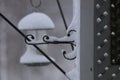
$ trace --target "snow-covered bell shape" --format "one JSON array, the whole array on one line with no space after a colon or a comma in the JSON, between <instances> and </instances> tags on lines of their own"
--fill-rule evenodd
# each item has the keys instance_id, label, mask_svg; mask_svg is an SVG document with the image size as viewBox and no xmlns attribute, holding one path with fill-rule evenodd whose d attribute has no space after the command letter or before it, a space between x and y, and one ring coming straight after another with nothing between
<instances>
[{"instance_id":1,"label":"snow-covered bell shape","mask_svg":"<svg viewBox=\"0 0 120 80\"><path fill-rule=\"evenodd\" d=\"M30 14L29 14L23 18L22 18L18 24L18 28L21 30L27 31L27 34L31 34L34 35L35 39L34 41L36 42L41 40L39 39L43 39L41 38L46 34L46 30L51 29L55 28L54 27L54 24L50 17L43 13L38 12L34 12ZM41 54L38 54L36 50L32 45L27 45L26 43L27 48L24 54L23 55L20 59L20 63L31 66L37 66L41 65L43 66L51 63L48 59ZM47 47L47 45L41 45L39 46L43 51L48 52ZM54 61L55 61L51 56L50 58Z\"/></svg>"},{"instance_id":2,"label":"snow-covered bell shape","mask_svg":"<svg viewBox=\"0 0 120 80\"><path fill-rule=\"evenodd\" d=\"M45 59L47 58L42 55L38 54L36 50L33 46L29 45L27 45L27 49L25 53L24 53L20 59L20 63L28 66L42 66L50 64L50 61L47 59ZM55 61L51 56L50 58L54 61Z\"/></svg>"},{"instance_id":3,"label":"snow-covered bell shape","mask_svg":"<svg viewBox=\"0 0 120 80\"><path fill-rule=\"evenodd\" d=\"M18 23L18 28L21 30L41 30L54 29L55 26L53 22L50 17L43 13L38 12L34 12L30 14L29 14L20 20L19 25Z\"/></svg>"}]
</instances>

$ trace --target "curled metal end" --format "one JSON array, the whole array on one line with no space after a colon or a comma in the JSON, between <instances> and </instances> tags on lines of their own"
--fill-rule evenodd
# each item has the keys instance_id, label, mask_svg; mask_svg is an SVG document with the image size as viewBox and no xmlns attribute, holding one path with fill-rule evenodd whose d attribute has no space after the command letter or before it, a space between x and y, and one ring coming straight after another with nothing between
<instances>
[{"instance_id":1,"label":"curled metal end","mask_svg":"<svg viewBox=\"0 0 120 80\"><path fill-rule=\"evenodd\" d=\"M25 43L31 45L33 44L31 43L30 42L35 39L35 37L31 34L27 35L26 35L25 39Z\"/></svg>"},{"instance_id":2,"label":"curled metal end","mask_svg":"<svg viewBox=\"0 0 120 80\"><path fill-rule=\"evenodd\" d=\"M63 51L63 55L65 59L69 60L73 60L76 59L76 56L72 58L69 58L66 56L67 52L65 51Z\"/></svg>"},{"instance_id":3,"label":"curled metal end","mask_svg":"<svg viewBox=\"0 0 120 80\"><path fill-rule=\"evenodd\" d=\"M72 30L68 31L68 32L67 36L70 37L72 32L76 32L76 30Z\"/></svg>"},{"instance_id":4,"label":"curled metal end","mask_svg":"<svg viewBox=\"0 0 120 80\"><path fill-rule=\"evenodd\" d=\"M48 40L50 39L48 35L44 35L43 38L44 43L45 42L50 42Z\"/></svg>"}]
</instances>

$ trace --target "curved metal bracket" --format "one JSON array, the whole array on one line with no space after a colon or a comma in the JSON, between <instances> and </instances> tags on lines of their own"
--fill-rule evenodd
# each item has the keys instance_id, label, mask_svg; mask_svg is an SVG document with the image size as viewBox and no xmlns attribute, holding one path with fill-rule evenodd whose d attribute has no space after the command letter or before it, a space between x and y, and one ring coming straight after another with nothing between
<instances>
[{"instance_id":1,"label":"curved metal bracket","mask_svg":"<svg viewBox=\"0 0 120 80\"><path fill-rule=\"evenodd\" d=\"M72 49L73 51L71 52L74 52L74 49L76 46L74 39L70 40L72 39L69 40L69 39L74 31L75 32L77 31L75 30L70 30L67 35L68 36L65 36L61 38L59 38L52 36L45 35L43 36L41 41L35 41L35 37L31 34L27 35L25 39L26 44L31 45L36 45L49 44L71 44L73 46ZM64 51L62 52L65 59L69 60L73 60L77 57L75 56L74 56L70 58L65 55L70 54L65 51ZM28 39L29 37L29 41Z\"/></svg>"},{"instance_id":2,"label":"curved metal bracket","mask_svg":"<svg viewBox=\"0 0 120 80\"><path fill-rule=\"evenodd\" d=\"M47 35L43 36L43 40L41 41L32 41L36 38L31 34L30 34L26 36L25 40L26 44L30 45L34 45L35 43L35 45L48 44L71 44L75 46L74 41L63 41L53 40L55 41L48 40L51 38ZM30 40L27 39L28 37L29 39Z\"/></svg>"}]
</instances>

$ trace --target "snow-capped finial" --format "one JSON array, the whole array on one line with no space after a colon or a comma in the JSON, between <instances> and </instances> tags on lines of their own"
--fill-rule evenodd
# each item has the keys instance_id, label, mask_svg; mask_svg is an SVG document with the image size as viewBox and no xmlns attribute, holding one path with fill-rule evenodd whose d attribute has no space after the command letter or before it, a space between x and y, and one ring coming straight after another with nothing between
<instances>
[{"instance_id":1,"label":"snow-capped finial","mask_svg":"<svg viewBox=\"0 0 120 80\"><path fill-rule=\"evenodd\" d=\"M19 23L18 24L18 28L21 30L40 30L53 29L55 26L53 22L50 17L43 13L38 12L34 12L30 14L21 19Z\"/></svg>"}]
</instances>

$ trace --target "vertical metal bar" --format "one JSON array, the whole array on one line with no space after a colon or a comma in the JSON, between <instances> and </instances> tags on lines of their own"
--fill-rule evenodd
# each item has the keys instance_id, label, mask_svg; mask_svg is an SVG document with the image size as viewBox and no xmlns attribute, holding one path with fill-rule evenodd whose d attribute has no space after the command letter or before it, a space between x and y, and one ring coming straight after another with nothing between
<instances>
[{"instance_id":1,"label":"vertical metal bar","mask_svg":"<svg viewBox=\"0 0 120 80\"><path fill-rule=\"evenodd\" d=\"M64 16L61 5L59 0L57 0L58 8L59 6L60 13L62 17L64 25L66 30L68 29L67 23ZM71 45L72 50L74 50L74 48L72 44Z\"/></svg>"},{"instance_id":2,"label":"vertical metal bar","mask_svg":"<svg viewBox=\"0 0 120 80\"><path fill-rule=\"evenodd\" d=\"M66 21L61 7L60 2L61 1L57 0L57 2L60 12L61 15L65 26L66 31L68 27Z\"/></svg>"},{"instance_id":3,"label":"vertical metal bar","mask_svg":"<svg viewBox=\"0 0 120 80\"><path fill-rule=\"evenodd\" d=\"M65 71L57 64L44 52L36 45L33 44L34 47L46 57L54 66L58 69L70 80L71 79L67 76ZM29 37L28 39L24 33L23 33L11 22L2 14L0 12L0 15L6 22L10 24L12 28L13 28L20 34L25 38L28 40L29 40Z\"/></svg>"}]
</instances>

